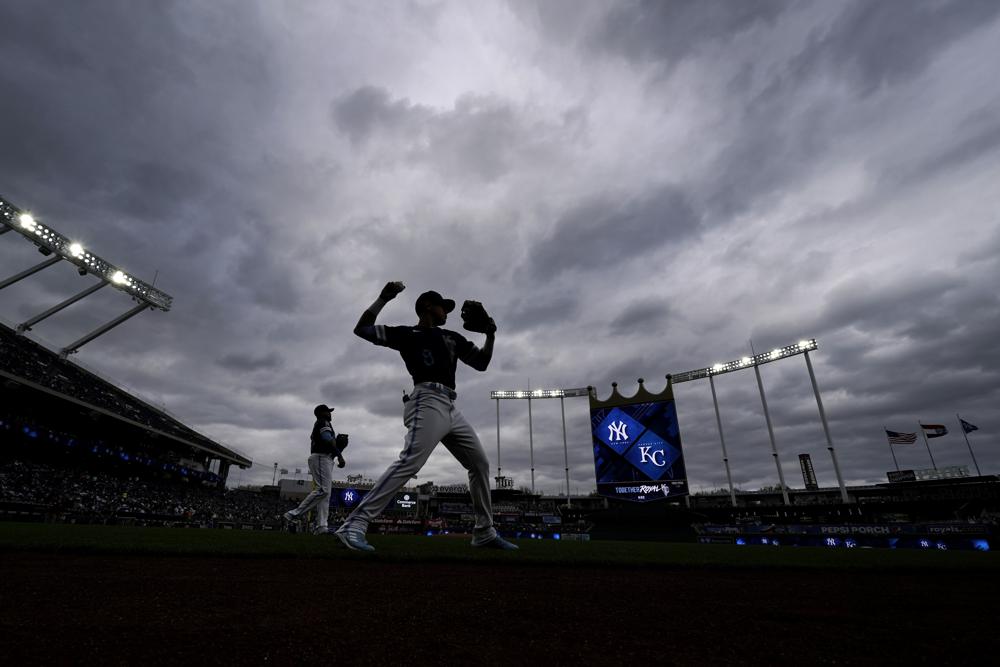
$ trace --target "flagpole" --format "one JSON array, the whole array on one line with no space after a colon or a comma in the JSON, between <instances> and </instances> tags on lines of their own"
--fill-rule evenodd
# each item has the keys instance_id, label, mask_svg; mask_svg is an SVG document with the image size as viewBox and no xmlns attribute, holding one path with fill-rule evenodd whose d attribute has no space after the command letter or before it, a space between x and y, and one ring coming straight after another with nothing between
<instances>
[{"instance_id":1,"label":"flagpole","mask_svg":"<svg viewBox=\"0 0 1000 667\"><path fill-rule=\"evenodd\" d=\"M892 456L897 473L900 471L897 460L895 456L891 441L888 442L890 448L890 452ZM886 435L888 441L888 429L883 424L883 429Z\"/></svg>"},{"instance_id":2,"label":"flagpole","mask_svg":"<svg viewBox=\"0 0 1000 667\"><path fill-rule=\"evenodd\" d=\"M933 469L936 471L938 470L929 446L929 442L926 436L922 423L918 419L918 426L923 438L925 442L926 447L931 460Z\"/></svg>"},{"instance_id":3,"label":"flagpole","mask_svg":"<svg viewBox=\"0 0 1000 667\"><path fill-rule=\"evenodd\" d=\"M977 476L981 476L981 472L971 446L966 430L958 413L956 413L956 416L959 420L961 429L971 456L977 471Z\"/></svg>"}]
</instances>

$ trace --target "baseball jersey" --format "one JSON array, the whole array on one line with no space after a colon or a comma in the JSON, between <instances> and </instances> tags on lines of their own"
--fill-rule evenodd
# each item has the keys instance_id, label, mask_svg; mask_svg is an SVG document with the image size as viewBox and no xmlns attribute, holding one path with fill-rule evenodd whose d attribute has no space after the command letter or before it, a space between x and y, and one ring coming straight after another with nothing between
<instances>
[{"instance_id":1,"label":"baseball jersey","mask_svg":"<svg viewBox=\"0 0 1000 667\"><path fill-rule=\"evenodd\" d=\"M437 327L372 325L358 331L359 336L378 345L398 350L415 384L426 382L436 382L455 390L455 375L458 359L478 370L484 370L489 360L481 349L458 333Z\"/></svg>"},{"instance_id":2,"label":"baseball jersey","mask_svg":"<svg viewBox=\"0 0 1000 667\"><path fill-rule=\"evenodd\" d=\"M330 421L317 419L313 427L312 432L310 437L312 454L326 454L339 456L341 452L335 445L336 436Z\"/></svg>"}]
</instances>

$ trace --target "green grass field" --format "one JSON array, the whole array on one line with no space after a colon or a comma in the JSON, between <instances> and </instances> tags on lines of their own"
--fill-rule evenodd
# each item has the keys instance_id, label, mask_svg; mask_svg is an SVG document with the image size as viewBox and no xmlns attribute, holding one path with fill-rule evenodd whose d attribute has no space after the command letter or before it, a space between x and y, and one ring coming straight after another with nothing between
<instances>
[{"instance_id":1,"label":"green grass field","mask_svg":"<svg viewBox=\"0 0 1000 667\"><path fill-rule=\"evenodd\" d=\"M470 548L467 536L370 536L370 541L378 550L373 555L347 551L334 537L257 531L209 529L145 528L26 523L0 523L0 551L149 556L185 556L251 558L311 558L504 564L518 565L680 568L780 568L939 571L990 573L1000 572L1000 557L995 553L925 550L839 549L606 541L577 542L545 540L520 540L518 552L489 551Z\"/></svg>"}]
</instances>

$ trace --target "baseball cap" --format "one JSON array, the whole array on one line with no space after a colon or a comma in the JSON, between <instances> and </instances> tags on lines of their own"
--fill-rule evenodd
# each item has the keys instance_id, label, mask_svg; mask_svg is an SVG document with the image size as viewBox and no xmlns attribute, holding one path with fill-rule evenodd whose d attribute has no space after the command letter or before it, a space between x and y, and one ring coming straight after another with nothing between
<instances>
[{"instance_id":1,"label":"baseball cap","mask_svg":"<svg viewBox=\"0 0 1000 667\"><path fill-rule=\"evenodd\" d=\"M418 316L426 305L440 305L446 313L452 312L456 305L454 300L450 299L444 299L438 292L431 290L423 293L418 297L415 303L415 309Z\"/></svg>"},{"instance_id":2,"label":"baseball cap","mask_svg":"<svg viewBox=\"0 0 1000 667\"><path fill-rule=\"evenodd\" d=\"M319 404L314 409L314 416L318 417L323 413L329 412L332 413L335 409L324 404Z\"/></svg>"}]
</instances>

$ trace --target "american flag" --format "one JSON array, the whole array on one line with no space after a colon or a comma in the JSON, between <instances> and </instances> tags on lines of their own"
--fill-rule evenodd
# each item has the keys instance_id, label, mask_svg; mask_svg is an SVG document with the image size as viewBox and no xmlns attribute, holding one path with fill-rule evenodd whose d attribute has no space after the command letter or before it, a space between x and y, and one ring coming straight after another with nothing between
<instances>
[{"instance_id":1,"label":"american flag","mask_svg":"<svg viewBox=\"0 0 1000 667\"><path fill-rule=\"evenodd\" d=\"M888 440L891 445L915 444L917 435L915 432L911 433L903 433L892 431L886 429L886 433Z\"/></svg>"}]
</instances>

